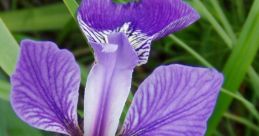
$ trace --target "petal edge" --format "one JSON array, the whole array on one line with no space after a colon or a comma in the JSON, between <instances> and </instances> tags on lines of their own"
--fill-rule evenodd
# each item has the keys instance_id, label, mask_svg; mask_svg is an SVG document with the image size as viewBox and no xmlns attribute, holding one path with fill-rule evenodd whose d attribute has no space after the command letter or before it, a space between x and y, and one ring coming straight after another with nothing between
<instances>
[{"instance_id":1,"label":"petal edge","mask_svg":"<svg viewBox=\"0 0 259 136\"><path fill-rule=\"evenodd\" d=\"M136 93L128 113L121 133L123 136L140 135L146 136L147 135L155 135L168 136L166 135L179 136L186 135L201 136L205 134L207 120L211 115L215 105L219 91L223 81L223 75L214 70L203 68L197 68L180 65L170 65L168 66L162 66L156 69L140 86Z\"/></svg>"},{"instance_id":2,"label":"petal edge","mask_svg":"<svg viewBox=\"0 0 259 136\"><path fill-rule=\"evenodd\" d=\"M22 120L30 125L39 129L71 135L81 135L77 120L77 110L78 92L80 80L80 75L79 66L77 65L73 56L69 51L58 49L57 45L51 42L38 42L30 40L23 40L21 43L21 48L20 57L15 72L11 78L12 89L11 94L11 104L15 112Z\"/></svg>"}]
</instances>

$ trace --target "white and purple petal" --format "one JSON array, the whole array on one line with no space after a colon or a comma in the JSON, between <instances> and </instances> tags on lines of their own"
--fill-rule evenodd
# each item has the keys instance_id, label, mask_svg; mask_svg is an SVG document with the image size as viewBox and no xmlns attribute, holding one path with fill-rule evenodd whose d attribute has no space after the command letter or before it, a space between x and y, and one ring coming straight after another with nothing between
<instances>
[{"instance_id":1,"label":"white and purple petal","mask_svg":"<svg viewBox=\"0 0 259 136\"><path fill-rule=\"evenodd\" d=\"M191 7L181 0L144 0L134 1L129 3L123 4L119 3L115 3L111 0L83 0L79 8L78 14L81 18L88 26L96 31L115 30L121 27L128 22L133 32L134 31L140 31L146 34L151 37L155 35L154 39L162 37L169 33L177 31L186 27L196 21L199 17L198 13Z\"/></svg>"},{"instance_id":2,"label":"white and purple petal","mask_svg":"<svg viewBox=\"0 0 259 136\"><path fill-rule=\"evenodd\" d=\"M124 33L127 37L130 44L135 50L137 54L139 59L138 62L139 65L144 64L147 62L151 46L150 48L150 46L152 41L152 37L150 37L145 34L140 32L141 31L136 31L130 30L129 23L124 24L122 27L119 27L115 30L111 30L97 31L94 29L88 26L82 19L82 18L81 14L78 14L77 19L78 17L78 22L80 26L81 29L87 38L89 43L91 44L92 42L96 43L107 44L108 42L108 36L112 33L120 33L120 32Z\"/></svg>"},{"instance_id":3,"label":"white and purple petal","mask_svg":"<svg viewBox=\"0 0 259 136\"><path fill-rule=\"evenodd\" d=\"M77 116L78 91L80 82L80 70L73 56L69 51L58 49L57 45L51 42L40 42L29 40L23 40L21 43L21 51L16 70L11 79L12 88L11 95L11 103L14 110L21 119L30 125L37 128L48 131L56 132L73 136L80 136L82 133L78 125Z\"/></svg>"},{"instance_id":4,"label":"white and purple petal","mask_svg":"<svg viewBox=\"0 0 259 136\"><path fill-rule=\"evenodd\" d=\"M140 86L134 97L133 102L130 108L123 127L120 134L124 136L149 136L153 135L160 136L184 136L188 135L197 136L203 136L205 132L208 119L212 113L217 99L217 97L223 81L223 75L212 69L191 67L180 65L170 65L168 66L162 66L156 69Z\"/></svg>"},{"instance_id":5,"label":"white and purple petal","mask_svg":"<svg viewBox=\"0 0 259 136\"><path fill-rule=\"evenodd\" d=\"M169 34L180 30L188 26L197 20L199 17L198 13L191 7L181 0L141 0L137 2L133 2L125 4L121 4L112 2L112 0L83 0L79 8L77 16L80 26L89 41L102 43L106 43L108 35L112 32L124 32L128 38L129 41L136 51L139 57L139 65L146 63L149 55L150 47L152 40L158 39L163 37Z\"/></svg>"},{"instance_id":6,"label":"white and purple petal","mask_svg":"<svg viewBox=\"0 0 259 136\"><path fill-rule=\"evenodd\" d=\"M138 58L135 52L124 33L111 33L108 38L108 44L92 43L91 44L94 50L96 62L89 73L86 85L84 107L84 130L85 136L111 136L115 135L119 123L119 119L128 96L130 91L132 75L134 67L137 65Z\"/></svg>"}]
</instances>

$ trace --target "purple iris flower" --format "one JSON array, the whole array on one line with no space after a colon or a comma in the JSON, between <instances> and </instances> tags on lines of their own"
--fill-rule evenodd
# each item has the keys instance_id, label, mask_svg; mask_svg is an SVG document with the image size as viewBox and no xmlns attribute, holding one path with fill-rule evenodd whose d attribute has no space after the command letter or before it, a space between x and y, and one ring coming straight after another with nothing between
<instances>
[{"instance_id":1,"label":"purple iris flower","mask_svg":"<svg viewBox=\"0 0 259 136\"><path fill-rule=\"evenodd\" d=\"M136 92L123 125L119 125L119 120L125 103L130 91L133 70L138 65L146 63L150 48L151 41L165 36L170 33L180 30L197 20L200 16L189 6L180 0L143 0L136 2L125 4L116 4L109 0L83 0L78 11L77 17L80 25L90 44L94 51L95 57L95 62L88 76L85 90L84 103L84 126L81 128L78 122L77 112L80 78L80 69L73 56L69 51L59 49L56 44L48 41L40 42L29 40L23 40L21 43L21 51L16 70L11 79L12 86L11 99L12 106L14 110L20 118L31 126L44 130L74 136L112 136L116 135L127 136L179 136L184 135L201 136L205 133L207 121L213 111L217 98L218 93L223 81L223 76L215 70L204 68L198 68L180 65L176 65L160 66L141 84Z\"/></svg>"}]
</instances>

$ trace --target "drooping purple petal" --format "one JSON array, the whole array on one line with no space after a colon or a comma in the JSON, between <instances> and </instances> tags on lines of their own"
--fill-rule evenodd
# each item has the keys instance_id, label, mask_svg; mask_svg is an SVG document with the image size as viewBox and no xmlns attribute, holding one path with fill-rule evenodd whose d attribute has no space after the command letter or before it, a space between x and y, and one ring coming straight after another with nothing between
<instances>
[{"instance_id":1,"label":"drooping purple petal","mask_svg":"<svg viewBox=\"0 0 259 136\"><path fill-rule=\"evenodd\" d=\"M127 4L123 4L113 3L112 0L83 0L79 8L77 17L81 28L84 33L89 41L101 43L107 43L107 37L110 33L115 32L121 32L125 33L128 38L130 43L136 51L139 57L139 64L145 64L148 58L150 49L150 45L152 40L161 38L169 34L180 30L188 26L197 20L199 17L198 13L191 7L181 0L141 0L138 2L132 2Z\"/></svg>"},{"instance_id":2,"label":"drooping purple petal","mask_svg":"<svg viewBox=\"0 0 259 136\"><path fill-rule=\"evenodd\" d=\"M209 118L214 108L221 85L223 81L223 75L214 70L205 68L197 68L180 65L170 65L168 66L162 66L156 69L140 86L134 97L133 102L130 108L121 133L124 136L134 136L132 135L143 136L182 136L188 135L197 136L203 136L205 132L208 118Z\"/></svg>"},{"instance_id":3,"label":"drooping purple petal","mask_svg":"<svg viewBox=\"0 0 259 136\"><path fill-rule=\"evenodd\" d=\"M112 33L108 38L109 43L105 45L97 43L91 43L95 53L96 61L88 76L86 86L84 108L84 131L85 135L90 136L111 136L115 135L119 123L119 119L121 114L128 95L130 90L131 84L132 73L134 68L137 64L138 59L133 48L132 48L127 40L126 36L122 33Z\"/></svg>"},{"instance_id":4,"label":"drooping purple petal","mask_svg":"<svg viewBox=\"0 0 259 136\"><path fill-rule=\"evenodd\" d=\"M16 67L16 70L11 79L12 88L11 99L12 106L17 115L25 122L32 126L43 130L61 133L76 136L82 135L80 128L78 127L77 114L78 91L80 82L80 70L78 65L77 65L73 56L68 50L60 50L53 42L39 42L28 40L23 40L21 43L21 51L18 63Z\"/></svg>"}]
</instances>

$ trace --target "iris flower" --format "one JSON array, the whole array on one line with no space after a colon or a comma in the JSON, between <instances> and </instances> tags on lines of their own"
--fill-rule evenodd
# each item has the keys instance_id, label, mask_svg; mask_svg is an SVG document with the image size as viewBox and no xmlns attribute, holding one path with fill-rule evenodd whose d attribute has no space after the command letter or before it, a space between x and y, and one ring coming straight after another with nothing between
<instances>
[{"instance_id":1,"label":"iris flower","mask_svg":"<svg viewBox=\"0 0 259 136\"><path fill-rule=\"evenodd\" d=\"M199 68L174 64L159 67L148 77L141 83L134 96L133 100L123 124L119 125L119 120L125 103L130 91L133 70L137 66L147 62L151 41L161 38L170 33L175 32L186 27L198 19L200 17L195 10L180 0L142 0L125 4L116 4L109 0L83 0L78 10L77 16L79 24L94 52L95 58L95 62L88 76L84 97L84 120L83 127L80 127L77 114L77 106L79 93L80 75L80 70L73 55L67 50L63 49L59 49L55 43L48 41L41 41L23 40L21 43L21 51L16 69L11 79L12 88L11 97L11 103L14 110L21 119L33 127L44 130L72 136L112 136L116 135L125 136L180 136L184 135L201 136L205 134L207 121L213 111L223 79L223 75L213 69Z\"/></svg>"}]
</instances>

